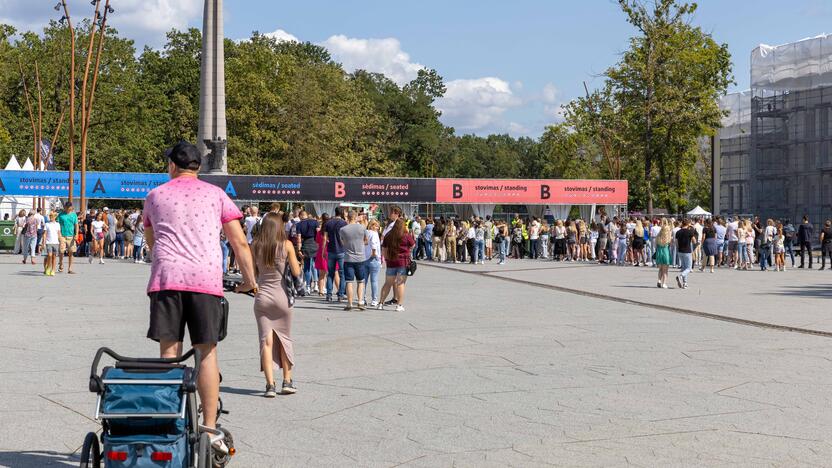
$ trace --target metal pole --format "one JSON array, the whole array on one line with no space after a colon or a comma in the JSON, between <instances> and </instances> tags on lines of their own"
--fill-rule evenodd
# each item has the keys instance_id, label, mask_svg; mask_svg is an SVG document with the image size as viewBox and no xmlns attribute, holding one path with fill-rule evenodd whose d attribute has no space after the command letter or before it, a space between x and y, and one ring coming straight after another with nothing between
<instances>
[{"instance_id":1,"label":"metal pole","mask_svg":"<svg viewBox=\"0 0 832 468\"><path fill-rule=\"evenodd\" d=\"M86 212L86 166L87 134L88 130L86 114L87 106L87 85L89 74L95 37L95 33L100 5L100 0L95 0L95 9L90 28L90 40L88 48L81 92L81 122L82 126L81 131L81 163L80 186L80 203L82 212Z\"/></svg>"},{"instance_id":2,"label":"metal pole","mask_svg":"<svg viewBox=\"0 0 832 468\"><path fill-rule=\"evenodd\" d=\"M76 51L75 44L75 34L72 25L71 19L66 0L61 0L63 7L70 35L70 69L69 90L70 110L69 133L69 150L68 195L68 201L72 203L74 196L74 154L75 132L75 55ZM79 212L81 216L84 216L84 212Z\"/></svg>"}]
</instances>

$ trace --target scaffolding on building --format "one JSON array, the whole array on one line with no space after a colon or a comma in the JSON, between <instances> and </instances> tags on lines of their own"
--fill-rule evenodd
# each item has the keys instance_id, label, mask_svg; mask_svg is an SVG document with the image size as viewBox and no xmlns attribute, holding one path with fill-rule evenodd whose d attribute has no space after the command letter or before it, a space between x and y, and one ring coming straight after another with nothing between
<instances>
[{"instance_id":1,"label":"scaffolding on building","mask_svg":"<svg viewBox=\"0 0 832 468\"><path fill-rule=\"evenodd\" d=\"M720 102L721 107L730 112L723 122L723 129L719 132L720 146L720 213L752 212L763 217L798 220L805 214L817 225L832 214L832 154L830 154L832 139L832 35L821 35L792 43L778 46L761 45L753 50L751 56L751 91L729 95Z\"/></svg>"}]
</instances>

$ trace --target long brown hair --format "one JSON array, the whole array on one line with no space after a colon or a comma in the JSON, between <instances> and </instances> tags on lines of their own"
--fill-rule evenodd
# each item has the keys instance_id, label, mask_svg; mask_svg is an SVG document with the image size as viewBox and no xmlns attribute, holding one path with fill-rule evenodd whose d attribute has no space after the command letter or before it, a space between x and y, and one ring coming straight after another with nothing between
<instances>
[{"instance_id":1,"label":"long brown hair","mask_svg":"<svg viewBox=\"0 0 832 468\"><path fill-rule=\"evenodd\" d=\"M275 268L275 259L277 251L284 248L285 243L288 239L284 226L281 215L273 212L268 212L262 219L255 238L252 243L252 248L255 259L260 259L267 268Z\"/></svg>"},{"instance_id":2,"label":"long brown hair","mask_svg":"<svg viewBox=\"0 0 832 468\"><path fill-rule=\"evenodd\" d=\"M400 246L405 233L405 224L402 218L398 218L395 222L393 227L383 239L383 246L384 256L387 261L398 261Z\"/></svg>"}]
</instances>

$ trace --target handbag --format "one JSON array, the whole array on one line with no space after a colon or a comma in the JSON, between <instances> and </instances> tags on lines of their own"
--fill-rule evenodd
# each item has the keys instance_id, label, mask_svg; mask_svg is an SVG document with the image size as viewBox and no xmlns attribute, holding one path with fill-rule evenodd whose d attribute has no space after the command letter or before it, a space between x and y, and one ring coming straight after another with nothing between
<instances>
[{"instance_id":1,"label":"handbag","mask_svg":"<svg viewBox=\"0 0 832 468\"><path fill-rule=\"evenodd\" d=\"M406 272L407 276L413 276L415 273L417 269L417 262L413 261L411 261L407 267L407 271Z\"/></svg>"},{"instance_id":2,"label":"handbag","mask_svg":"<svg viewBox=\"0 0 832 468\"><path fill-rule=\"evenodd\" d=\"M301 278L295 277L292 273L288 255L287 254L282 275L281 286L287 298L289 308L294 306L296 297L299 296L304 297L306 293L304 282Z\"/></svg>"}]
</instances>

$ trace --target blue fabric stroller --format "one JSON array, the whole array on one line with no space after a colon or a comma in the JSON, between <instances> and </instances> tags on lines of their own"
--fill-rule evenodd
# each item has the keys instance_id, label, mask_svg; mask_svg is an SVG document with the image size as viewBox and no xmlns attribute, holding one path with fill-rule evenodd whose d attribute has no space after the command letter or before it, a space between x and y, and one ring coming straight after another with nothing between
<instances>
[{"instance_id":1,"label":"blue fabric stroller","mask_svg":"<svg viewBox=\"0 0 832 468\"><path fill-rule=\"evenodd\" d=\"M224 467L234 453L233 440L224 428L212 429L198 425L199 406L197 400L196 387L201 357L198 350L192 349L179 358L168 359L154 358L131 358L120 356L108 348L102 348L97 351L91 368L89 389L98 395L94 417L102 423L101 445L95 432L87 433L81 452L81 468L99 468L102 462L106 468L137 468L146 467L193 468ZM212 453L212 440L223 439L229 448L229 454ZM104 353L116 360L115 365L103 368L99 377L98 366ZM193 369L183 364L193 356L195 363Z\"/></svg>"}]
</instances>

